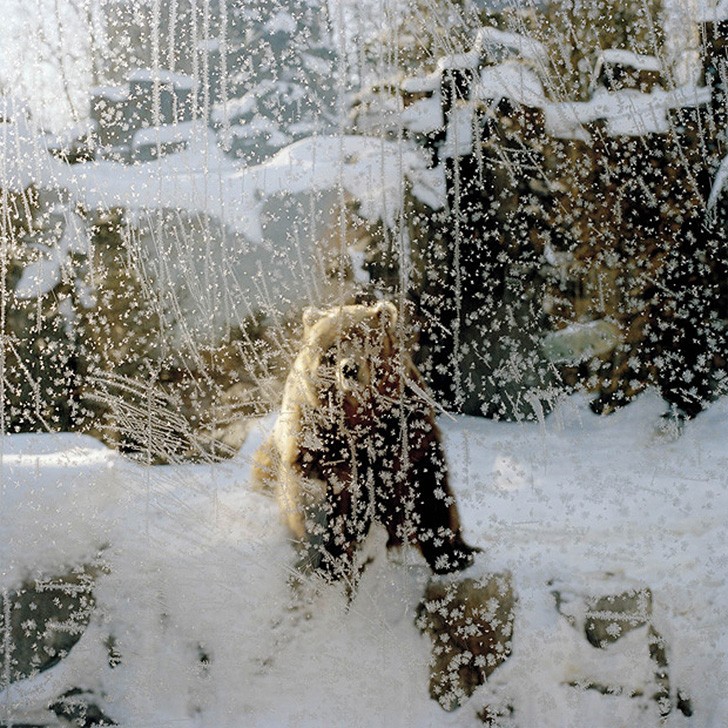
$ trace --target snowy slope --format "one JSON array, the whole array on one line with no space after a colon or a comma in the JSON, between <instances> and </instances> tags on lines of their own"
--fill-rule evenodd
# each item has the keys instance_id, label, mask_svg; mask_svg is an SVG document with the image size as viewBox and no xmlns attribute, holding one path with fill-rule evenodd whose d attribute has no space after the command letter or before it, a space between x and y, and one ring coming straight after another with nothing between
<instances>
[{"instance_id":1,"label":"snowy slope","mask_svg":"<svg viewBox=\"0 0 728 728\"><path fill-rule=\"evenodd\" d=\"M728 718L728 589L725 580L728 557L728 400L719 401L676 437L657 433L664 405L650 393L612 417L596 418L581 397L571 397L541 424L507 424L466 417L441 418L451 470L468 540L484 548L467 576L510 570L518 597L512 655L462 708L447 714L427 695L429 642L414 626L414 615L430 573L416 552L382 555L376 532L370 545L377 554L350 606L335 588L325 588L302 607L285 582L295 557L271 501L248 487L249 458L269 422L264 422L233 461L213 466L141 467L83 437L68 435L6 436L0 443L0 590L12 590L25 578L60 573L69 565L90 559L101 548L108 570L96 583L97 610L83 637L58 666L0 692L0 723L52 722L43 707L60 693L78 685L103 696L104 711L122 726L471 726L485 703L515 710L502 724L522 727L724 726ZM554 593L584 595L616 593L631 587L652 589L655 626L666 640L672 689L689 693L694 713L690 719L674 709L662 724L656 710L628 694L648 687L651 670L639 629L602 651L590 646L555 608ZM568 685L587 680L626 687L622 694L609 695ZM110 668L102 644L113 633L122 662Z\"/></svg>"}]
</instances>

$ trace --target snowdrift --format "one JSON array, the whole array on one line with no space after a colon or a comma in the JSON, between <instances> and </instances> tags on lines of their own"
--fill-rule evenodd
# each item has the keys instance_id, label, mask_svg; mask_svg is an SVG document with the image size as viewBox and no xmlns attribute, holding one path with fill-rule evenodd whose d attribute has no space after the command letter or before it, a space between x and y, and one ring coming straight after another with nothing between
<instances>
[{"instance_id":1,"label":"snowdrift","mask_svg":"<svg viewBox=\"0 0 728 728\"><path fill-rule=\"evenodd\" d=\"M484 549L465 577L510 572L517 600L510 657L457 709L447 713L427 693L432 642L415 627L415 614L431 575L420 556L412 550L387 556L376 532L370 538L374 557L351 604L335 586L312 589L305 600L294 595L287 581L296 556L270 498L248 487L250 457L271 421L263 420L234 460L216 465L142 467L80 435L13 435L0 439L0 550L4 669L0 679L0 724L61 725L58 696L86 696L93 709L122 726L471 726L487 704L498 725L527 727L723 726L728 712L728 621L726 580L728 489L728 401L721 400L677 435L661 422L662 401L650 393L610 418L594 417L582 396L571 397L540 424L508 424L467 417L441 418L453 484L459 500L466 538ZM68 648L37 670L22 676L11 605L29 584L41 595L74 569L83 569L87 609ZM650 627L662 637L669 684L669 714L653 701L655 668L646 624L638 623L600 650L584 636L585 603L631 590L650 595ZM42 616L24 620L24 633L32 634Z\"/></svg>"}]
</instances>

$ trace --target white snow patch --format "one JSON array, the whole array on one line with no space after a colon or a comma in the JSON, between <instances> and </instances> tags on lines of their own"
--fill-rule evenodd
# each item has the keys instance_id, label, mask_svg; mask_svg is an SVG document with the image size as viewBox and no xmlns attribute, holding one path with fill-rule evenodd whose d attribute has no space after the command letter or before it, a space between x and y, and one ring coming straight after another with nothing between
<instances>
[{"instance_id":1,"label":"white snow patch","mask_svg":"<svg viewBox=\"0 0 728 728\"><path fill-rule=\"evenodd\" d=\"M544 45L532 37L502 30L490 26L479 29L477 33L475 46L480 54L498 54L499 49L517 54L523 59L531 61L540 66L548 64L548 53ZM498 58L499 61L504 59Z\"/></svg>"},{"instance_id":2,"label":"white snow patch","mask_svg":"<svg viewBox=\"0 0 728 728\"><path fill-rule=\"evenodd\" d=\"M543 338L542 349L549 360L556 362L576 362L585 360L610 351L616 347L621 341L621 332L615 323L601 319L593 321L578 322L548 334Z\"/></svg>"},{"instance_id":3,"label":"white snow patch","mask_svg":"<svg viewBox=\"0 0 728 728\"><path fill-rule=\"evenodd\" d=\"M65 212L64 231L59 240L51 246L37 245L39 258L24 267L21 277L15 287L15 297L22 300L36 298L46 295L62 282L65 269L73 273L73 262L72 255L77 254L89 255L91 248L91 243L86 225L77 214ZM92 304L87 296L83 304Z\"/></svg>"},{"instance_id":4,"label":"white snow patch","mask_svg":"<svg viewBox=\"0 0 728 728\"><path fill-rule=\"evenodd\" d=\"M420 99L409 105L402 112L400 118L404 127L415 133L428 133L441 128L444 124L441 102L439 94L426 98Z\"/></svg>"},{"instance_id":5,"label":"white snow patch","mask_svg":"<svg viewBox=\"0 0 728 728\"><path fill-rule=\"evenodd\" d=\"M266 24L265 28L269 33L274 34L279 32L289 34L295 34L297 27L296 21L291 14L283 10L279 10Z\"/></svg>"},{"instance_id":6,"label":"white snow patch","mask_svg":"<svg viewBox=\"0 0 728 728\"><path fill-rule=\"evenodd\" d=\"M660 72L662 68L660 61L656 56L635 53L635 52L623 49L605 49L599 53L597 64L600 60L603 64L616 64L628 66L641 71L647 71Z\"/></svg>"},{"instance_id":7,"label":"white snow patch","mask_svg":"<svg viewBox=\"0 0 728 728\"><path fill-rule=\"evenodd\" d=\"M707 207L708 210L712 210L716 205L728 182L728 155L722 161L716 173L708 200Z\"/></svg>"},{"instance_id":8,"label":"white snow patch","mask_svg":"<svg viewBox=\"0 0 728 728\"><path fill-rule=\"evenodd\" d=\"M473 125L475 106L475 102L467 101L459 101L450 109L445 141L442 148L442 155L446 158L456 158L470 154L473 148Z\"/></svg>"},{"instance_id":9,"label":"white snow patch","mask_svg":"<svg viewBox=\"0 0 728 728\"><path fill-rule=\"evenodd\" d=\"M710 96L709 89L690 85L666 91L658 87L648 94L629 89L611 92L603 88L597 88L591 100L584 102L547 103L544 108L547 133L558 138L574 138L589 141L590 137L583 125L600 119L604 120L607 134L611 136L638 136L646 134L664 134L669 131L668 110L708 103Z\"/></svg>"},{"instance_id":10,"label":"white snow patch","mask_svg":"<svg viewBox=\"0 0 728 728\"><path fill-rule=\"evenodd\" d=\"M697 6L695 10L695 15L697 22L720 22L728 19L728 0L697 0Z\"/></svg>"},{"instance_id":11,"label":"white snow patch","mask_svg":"<svg viewBox=\"0 0 728 728\"><path fill-rule=\"evenodd\" d=\"M502 98L510 99L525 106L542 108L546 102L546 96L541 82L535 73L522 63L513 61L485 67L481 70L479 78L472 93L471 98L486 99L498 101Z\"/></svg>"},{"instance_id":12,"label":"white snow patch","mask_svg":"<svg viewBox=\"0 0 728 728\"><path fill-rule=\"evenodd\" d=\"M56 183L68 189L74 198L90 208L105 209L120 207L131 212L160 209L184 209L190 214L208 214L221 220L230 230L244 234L254 244L264 240L260 216L265 201L278 195L335 190L341 186L345 192L361 202L359 213L369 221L381 220L393 227L403 203L404 179L419 179L428 166L425 155L413 144L400 145L371 137L353 136L320 136L303 139L286 147L260 165L242 168L225 156L216 144L214 133L207 129L188 130L186 125L184 131L190 131L187 149L145 164L127 166L104 161L66 167L59 164L54 167ZM154 129L144 133L146 141L164 137L165 131Z\"/></svg>"}]
</instances>

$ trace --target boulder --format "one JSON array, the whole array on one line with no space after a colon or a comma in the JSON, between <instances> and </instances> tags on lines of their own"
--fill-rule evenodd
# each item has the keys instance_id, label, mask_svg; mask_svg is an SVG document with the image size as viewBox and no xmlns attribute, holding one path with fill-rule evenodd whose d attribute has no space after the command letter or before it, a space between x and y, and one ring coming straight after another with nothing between
<instances>
[{"instance_id":1,"label":"boulder","mask_svg":"<svg viewBox=\"0 0 728 728\"><path fill-rule=\"evenodd\" d=\"M5 681L12 683L52 668L64 658L78 641L88 625L95 603L92 588L99 568L91 565L82 565L71 569L68 573L48 578L30 579L11 591L0 592L0 633L10 636L0 643L0 664L7 666L0 675L0 688L6 687Z\"/></svg>"},{"instance_id":2,"label":"boulder","mask_svg":"<svg viewBox=\"0 0 728 728\"><path fill-rule=\"evenodd\" d=\"M569 683L574 688L584 690L596 690L604 694L626 694L641 701L646 697L656 704L661 718L666 718L675 706L686 716L693 715L690 698L681 690L672 691L670 682L667 643L653 623L653 597L651 589L644 585L632 585L609 593L609 586L626 586L605 576L605 593L596 594L582 593L563 586L552 590L557 610L575 629L582 633L585 639L593 648L605 651L604 668L605 680L596 679L591 666L584 676ZM616 657L621 650L621 641L631 634L643 643L643 651L651 674L645 675L641 685L617 684L610 676L609 659Z\"/></svg>"},{"instance_id":3,"label":"boulder","mask_svg":"<svg viewBox=\"0 0 728 728\"><path fill-rule=\"evenodd\" d=\"M452 711L462 704L510 654L513 627L515 599L510 574L504 572L477 579L469 578L452 580L432 579L427 585L423 601L418 608L416 623L420 630L430 636L433 644L430 671L430 694L445 710Z\"/></svg>"}]
</instances>

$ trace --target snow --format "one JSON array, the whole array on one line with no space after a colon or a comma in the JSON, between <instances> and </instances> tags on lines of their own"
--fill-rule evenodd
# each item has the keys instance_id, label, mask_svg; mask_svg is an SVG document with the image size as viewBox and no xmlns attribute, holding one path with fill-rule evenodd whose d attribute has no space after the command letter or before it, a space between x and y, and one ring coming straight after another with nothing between
<instances>
[{"instance_id":1,"label":"snow","mask_svg":"<svg viewBox=\"0 0 728 728\"><path fill-rule=\"evenodd\" d=\"M104 710L121 725L267 726L378 725L427 727L478 725L474 714L486 704L515 706L514 720L521 726L570 727L617 728L625 725L723 727L728 710L728 621L725 564L728 557L728 455L725 448L728 400L720 400L673 438L657 431L664 402L650 392L616 414L602 419L590 413L584 396L572 396L540 424L502 423L467 417L442 418L441 426L467 540L484 548L466 576L511 571L517 596L513 654L460 709L447 714L427 695L429 640L414 626L414 613L430 573L415 552L385 555L379 533L370 543L374 557L350 606L336 587L323 587L298 609L285 579L295 557L272 500L248 486L250 457L272 422L263 420L235 459L221 464L143 467L79 435L10 435L0 440L0 589L14 589L23 578L57 574L101 551L109 570L96 583L97 615L68 657L43 674L14 684L0 694L0 716L15 723L38 721L47 699L81 683L104 693ZM644 688L652 668L641 649L644 630L635 630L605 650L594 650L555 608L554 596L614 594L631 587L652 589L654 625L667 641L671 685L689 693L695 712L690 720L674 710L662 724L656 709L643 711L627 692ZM584 680L625 686L626 692L609 696L568 686ZM122 662L112 670L101 645L113 632ZM564 610L578 618L573 601Z\"/></svg>"},{"instance_id":2,"label":"snow","mask_svg":"<svg viewBox=\"0 0 728 728\"><path fill-rule=\"evenodd\" d=\"M301 59L304 67L310 72L325 78L328 75L332 74L332 64L331 60L312 53L301 53Z\"/></svg>"},{"instance_id":3,"label":"snow","mask_svg":"<svg viewBox=\"0 0 728 728\"><path fill-rule=\"evenodd\" d=\"M695 12L695 17L698 22L719 22L728 19L728 0L698 0Z\"/></svg>"},{"instance_id":4,"label":"snow","mask_svg":"<svg viewBox=\"0 0 728 728\"><path fill-rule=\"evenodd\" d=\"M146 145L187 142L196 135L203 135L207 133L207 126L198 122L191 121L187 122L180 122L141 129L135 132L132 142L132 148L137 148Z\"/></svg>"},{"instance_id":5,"label":"snow","mask_svg":"<svg viewBox=\"0 0 728 728\"><path fill-rule=\"evenodd\" d=\"M499 46L518 54L522 59L531 61L539 65L548 65L548 54L544 45L531 37L507 31L503 31L493 27L486 27L478 29L475 46L481 54L491 52Z\"/></svg>"},{"instance_id":6,"label":"snow","mask_svg":"<svg viewBox=\"0 0 728 728\"><path fill-rule=\"evenodd\" d=\"M473 146L473 117L476 105L472 102L457 101L450 111L445 140L441 153L444 158L457 158L471 153Z\"/></svg>"},{"instance_id":7,"label":"snow","mask_svg":"<svg viewBox=\"0 0 728 728\"><path fill-rule=\"evenodd\" d=\"M583 126L603 119L605 132L610 136L641 136L647 134L666 134L670 128L668 110L709 103L710 89L692 84L681 86L668 91L656 87L649 94L630 89L613 92L598 87L589 101L583 102L562 101L558 102L549 101L538 75L522 62L513 60L481 68L468 100L460 103L451 111L444 154L448 156L468 154L472 148L471 129L476 100L500 101L503 97L527 107L543 109L547 134L557 138L572 138L590 142L590 135ZM439 95L417 101L406 108L401 117L404 126L413 131L429 131L438 125L437 104ZM610 62L625 62L635 56L634 62L650 68L650 57L637 56L626 51L605 52ZM452 67L467 68L473 67L472 58L450 56L446 60ZM407 79L407 89L419 89L412 79ZM426 89L430 84L429 80L421 86Z\"/></svg>"},{"instance_id":8,"label":"snow","mask_svg":"<svg viewBox=\"0 0 728 728\"><path fill-rule=\"evenodd\" d=\"M23 191L38 178L38 160L45 152L39 141L39 137L29 121L29 109L20 99L4 94L0 94L0 188L10 191Z\"/></svg>"},{"instance_id":9,"label":"snow","mask_svg":"<svg viewBox=\"0 0 728 728\"><path fill-rule=\"evenodd\" d=\"M258 101L258 93L259 89L257 86L255 91L236 98L215 104L211 113L211 117L214 123L221 125L224 123L225 119L234 120L250 114L255 111Z\"/></svg>"},{"instance_id":10,"label":"snow","mask_svg":"<svg viewBox=\"0 0 728 728\"><path fill-rule=\"evenodd\" d=\"M185 139L189 140L186 149L158 160L138 165L123 165L110 161L96 161L70 167L50 157L37 142L38 137L20 121L0 125L0 149L3 154L3 186L20 192L30 184L67 189L72 199L90 209L105 210L121 206L131 213L167 209L184 209L191 214L208 214L218 218L232 231L241 233L254 243L263 242L263 230L260 216L266 201L278 195L342 189L361 202L360 214L369 221L381 219L392 227L403 204L404 179L420 185L431 175L425 154L413 144L398 144L367 136L313 136L293 143L259 165L242 168L223 154L217 144L215 134L203 124L185 123L143 130L135 135L135 143Z\"/></svg>"},{"instance_id":11,"label":"snow","mask_svg":"<svg viewBox=\"0 0 728 728\"><path fill-rule=\"evenodd\" d=\"M642 136L648 134L663 134L669 132L669 125L666 108L660 104L661 98L659 91L648 94L630 93L629 89L611 95L600 89L595 93L591 103L598 118L604 118L606 122L607 133L611 136Z\"/></svg>"},{"instance_id":12,"label":"snow","mask_svg":"<svg viewBox=\"0 0 728 728\"><path fill-rule=\"evenodd\" d=\"M409 93L431 93L440 90L440 81L441 75L439 71L437 71L421 76L414 76L405 78L401 83L400 86L403 91Z\"/></svg>"},{"instance_id":13,"label":"snow","mask_svg":"<svg viewBox=\"0 0 728 728\"><path fill-rule=\"evenodd\" d=\"M170 85L179 88L187 88L192 89L196 83L190 75L176 73L161 69L138 68L134 70L128 77L129 83L157 83Z\"/></svg>"},{"instance_id":14,"label":"snow","mask_svg":"<svg viewBox=\"0 0 728 728\"><path fill-rule=\"evenodd\" d=\"M265 25L265 30L271 34L278 33L294 34L297 28L297 23L294 17L289 13L283 10L279 10Z\"/></svg>"},{"instance_id":15,"label":"snow","mask_svg":"<svg viewBox=\"0 0 728 728\"><path fill-rule=\"evenodd\" d=\"M728 182L728 156L723 158L723 159L715 175L711 189L707 205L707 209L710 211L714 210Z\"/></svg>"},{"instance_id":16,"label":"snow","mask_svg":"<svg viewBox=\"0 0 728 728\"><path fill-rule=\"evenodd\" d=\"M90 89L90 94L91 98L103 98L118 103L124 102L128 99L129 93L128 88L117 86L104 85L102 86L97 86Z\"/></svg>"},{"instance_id":17,"label":"snow","mask_svg":"<svg viewBox=\"0 0 728 728\"><path fill-rule=\"evenodd\" d=\"M45 143L48 150L62 150L71 147L92 133L96 128L96 122L90 119L74 124L66 126L60 133L45 133Z\"/></svg>"},{"instance_id":18,"label":"snow","mask_svg":"<svg viewBox=\"0 0 728 728\"><path fill-rule=\"evenodd\" d=\"M197 49L204 52L213 53L219 52L221 49L221 41L217 38L211 38L207 39L203 39L197 43Z\"/></svg>"},{"instance_id":19,"label":"snow","mask_svg":"<svg viewBox=\"0 0 728 728\"><path fill-rule=\"evenodd\" d=\"M709 104L711 99L711 89L708 87L689 84L687 85L678 87L672 90L668 98L669 108L695 107Z\"/></svg>"},{"instance_id":20,"label":"snow","mask_svg":"<svg viewBox=\"0 0 728 728\"><path fill-rule=\"evenodd\" d=\"M569 362L573 363L587 360L610 351L623 340L618 326L611 322L601 319L593 321L574 323L560 330L548 333L542 341L542 350L550 361L559 362Z\"/></svg>"},{"instance_id":21,"label":"snow","mask_svg":"<svg viewBox=\"0 0 728 728\"><path fill-rule=\"evenodd\" d=\"M64 218L62 235L57 242L49 247L44 245L36 245L39 254L37 259L24 267L21 277L14 289L16 299L32 299L40 297L50 292L62 281L64 268L71 268L73 264L71 256L75 254L87 255L91 249L91 244L86 226L81 218L75 214L51 209L51 215ZM86 298L85 303L91 305L91 301Z\"/></svg>"},{"instance_id":22,"label":"snow","mask_svg":"<svg viewBox=\"0 0 728 728\"><path fill-rule=\"evenodd\" d=\"M444 122L440 96L437 94L430 97L419 99L405 108L400 116L401 121L404 127L414 133L429 133L442 128Z\"/></svg>"},{"instance_id":23,"label":"snow","mask_svg":"<svg viewBox=\"0 0 728 728\"><path fill-rule=\"evenodd\" d=\"M270 144L277 146L283 146L289 138L280 131L280 127L271 120L264 117L258 116L249 121L235 125L231 125L228 132L232 138L251 139L264 134L270 135Z\"/></svg>"},{"instance_id":24,"label":"snow","mask_svg":"<svg viewBox=\"0 0 728 728\"><path fill-rule=\"evenodd\" d=\"M454 69L477 69L480 64L481 60L480 56L476 49L468 52L453 54L441 57L438 61L437 68L440 76L442 71Z\"/></svg>"},{"instance_id":25,"label":"snow","mask_svg":"<svg viewBox=\"0 0 728 728\"><path fill-rule=\"evenodd\" d=\"M542 84L534 72L519 61L509 61L499 64L482 68L467 100L458 100L450 111L442 155L452 158L470 154L473 148L473 133L474 115L479 101L497 102L504 98L510 99L517 103L532 107L541 108L548 106ZM419 101L406 109L404 115L405 125L409 125L418 111L422 110L421 124L423 129L427 129L437 121L433 98Z\"/></svg>"},{"instance_id":26,"label":"snow","mask_svg":"<svg viewBox=\"0 0 728 728\"><path fill-rule=\"evenodd\" d=\"M68 165L49 155L36 134L22 127L22 117L12 123L0 124L0 177L4 187L20 192L32 182L42 189L61 190L70 211L79 206L88 211L124 208L126 222L152 231L152 242L144 248L145 258L156 271L156 283L177 301L184 300L185 325L192 331L223 331L243 312L280 310L292 302L309 301L321 268L317 245L341 199L360 201L356 213L371 222L381 221L393 228L401 213L406 188L411 188L416 197L436 210L442 207L445 198L443 170L430 168L427 154L413 143L400 144L364 136L312 136L290 145L259 165L245 167L228 158L218 146L216 134L204 124L182 124L145 130L133 138L136 151L144 140L153 145L185 140L185 148L149 162L126 165L107 160ZM26 271L15 293L27 299L49 292L59 281L68 258L63 249L41 249L37 264ZM154 224L170 210L184 210L184 220L209 220L204 236L185 228L179 232L185 245L170 248L173 235L158 237ZM216 240L210 267L200 270L193 255L204 254L211 235ZM221 308L212 302L214 285L232 292L231 305ZM308 211L292 221L290 210L295 207ZM265 131L255 123L239 130ZM165 260L173 254L175 265L165 268Z\"/></svg>"},{"instance_id":27,"label":"snow","mask_svg":"<svg viewBox=\"0 0 728 728\"><path fill-rule=\"evenodd\" d=\"M600 60L602 64L615 64L628 66L637 70L644 71L661 72L662 68L660 61L656 56L640 54L623 49L606 49L600 52L597 66Z\"/></svg>"},{"instance_id":28,"label":"snow","mask_svg":"<svg viewBox=\"0 0 728 728\"><path fill-rule=\"evenodd\" d=\"M484 99L498 101L502 98L507 98L523 105L538 108L544 107L546 100L546 96L541 82L533 71L520 62L513 61L491 66L486 66L481 70L478 82L471 94L471 98Z\"/></svg>"},{"instance_id":29,"label":"snow","mask_svg":"<svg viewBox=\"0 0 728 728\"><path fill-rule=\"evenodd\" d=\"M583 125L600 119L604 120L606 133L611 136L640 136L646 134L666 134L669 130L668 110L704 104L710 100L710 92L707 88L690 85L667 91L657 88L647 94L630 89L611 92L599 87L588 102L547 103L544 108L547 133L557 138L579 138L586 141L590 138Z\"/></svg>"}]
</instances>

